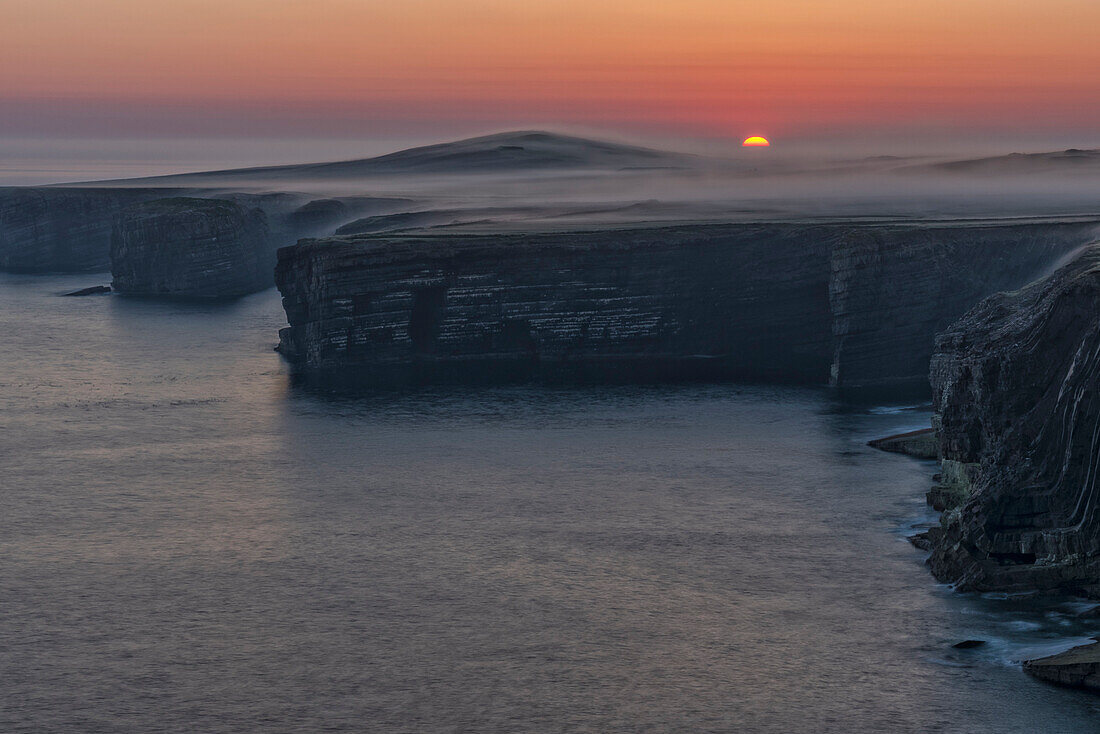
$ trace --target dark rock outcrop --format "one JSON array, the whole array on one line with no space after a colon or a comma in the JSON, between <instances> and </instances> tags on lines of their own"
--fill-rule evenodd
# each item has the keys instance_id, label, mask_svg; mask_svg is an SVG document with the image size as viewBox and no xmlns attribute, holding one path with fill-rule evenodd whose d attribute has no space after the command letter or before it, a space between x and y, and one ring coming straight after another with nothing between
<instances>
[{"instance_id":1,"label":"dark rock outcrop","mask_svg":"<svg viewBox=\"0 0 1100 734\"><path fill-rule=\"evenodd\" d=\"M44 272L49 271L72 272L106 270L109 266L110 241L114 219L125 208L141 201L163 197L166 193L146 189L40 188L0 188L0 269L19 272Z\"/></svg>"},{"instance_id":2,"label":"dark rock outcrop","mask_svg":"<svg viewBox=\"0 0 1100 734\"><path fill-rule=\"evenodd\" d=\"M84 296L109 294L111 291L111 286L98 285L84 288L63 294L64 296L71 297L80 297Z\"/></svg>"},{"instance_id":3,"label":"dark rock outcrop","mask_svg":"<svg viewBox=\"0 0 1100 734\"><path fill-rule=\"evenodd\" d=\"M964 589L985 590L1059 589L1094 595L1100 590L1100 378L1100 247L1088 247L1070 264L1016 292L999 294L985 300L939 337L931 367L935 416L943 458L942 484L954 488L957 507L947 507L940 526L931 535L935 547L930 562L935 575Z\"/></svg>"},{"instance_id":4,"label":"dark rock outcrop","mask_svg":"<svg viewBox=\"0 0 1100 734\"><path fill-rule=\"evenodd\" d=\"M935 430L928 428L880 438L868 442L869 446L888 452L904 454L915 458L931 460L939 458L939 445Z\"/></svg>"},{"instance_id":5,"label":"dark rock outcrop","mask_svg":"<svg viewBox=\"0 0 1100 734\"><path fill-rule=\"evenodd\" d=\"M129 217L128 209L140 203L163 199L181 194L181 190L158 188L114 188L87 186L61 186L57 187L0 187L0 270L19 272L84 272L110 269L111 238L121 217ZM292 244L303 238L331 235L339 226L364 215L387 214L418 206L415 201L402 198L359 196L313 199L301 194L280 192L252 193L228 190L197 189L186 191L186 196L230 201L248 209L259 209L266 215L270 246L265 249L263 268L268 272L268 283L275 264L275 249Z\"/></svg>"},{"instance_id":6,"label":"dark rock outcrop","mask_svg":"<svg viewBox=\"0 0 1100 734\"><path fill-rule=\"evenodd\" d=\"M114 289L120 293L145 295L225 298L242 296L271 286L269 255L271 249L265 215L261 209L250 209L233 201L213 199L173 198L144 203L127 210L118 218L111 242L111 265Z\"/></svg>"},{"instance_id":7,"label":"dark rock outcrop","mask_svg":"<svg viewBox=\"0 0 1100 734\"><path fill-rule=\"evenodd\" d=\"M1056 655L1025 661L1023 667L1027 673L1041 680L1063 686L1100 691L1100 643L1089 643Z\"/></svg>"},{"instance_id":8,"label":"dark rock outcrop","mask_svg":"<svg viewBox=\"0 0 1100 734\"><path fill-rule=\"evenodd\" d=\"M1044 267L1091 238L1096 222L976 223L939 224L736 224L536 233L389 235L306 241L280 251L276 275L290 326L280 334L280 350L305 372L371 375L387 371L423 379L566 373L648 379L759 379L833 384L846 390L889 389L927 390L927 368L936 332L992 291L1021 286Z\"/></svg>"}]
</instances>

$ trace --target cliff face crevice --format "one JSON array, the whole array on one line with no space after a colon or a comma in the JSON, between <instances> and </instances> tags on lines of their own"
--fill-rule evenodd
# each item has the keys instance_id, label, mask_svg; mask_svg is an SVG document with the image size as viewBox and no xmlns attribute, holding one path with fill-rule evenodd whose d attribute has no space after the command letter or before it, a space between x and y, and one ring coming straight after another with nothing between
<instances>
[{"instance_id":1,"label":"cliff face crevice","mask_svg":"<svg viewBox=\"0 0 1100 734\"><path fill-rule=\"evenodd\" d=\"M525 234L443 235L389 235L311 240L280 250L276 275L290 326L280 333L280 351L304 372L357 374L365 378L387 370L424 377L482 375L489 364L526 375L575 370L602 375L667 379L755 379L837 385L845 389L927 389L927 371L936 333L989 293L1022 285L1040 270L1089 239L1096 223L1053 222L1029 224L732 224Z\"/></svg>"},{"instance_id":2,"label":"cliff face crevice","mask_svg":"<svg viewBox=\"0 0 1100 734\"><path fill-rule=\"evenodd\" d=\"M128 209L117 218L111 242L111 265L114 289L119 293L190 297L236 297L270 287L269 255L271 248L266 217L261 209L250 209L230 200L175 198L144 203Z\"/></svg>"},{"instance_id":3,"label":"cliff face crevice","mask_svg":"<svg viewBox=\"0 0 1100 734\"><path fill-rule=\"evenodd\" d=\"M1066 589L1096 595L1100 569L1100 302L1100 244L1086 249L1072 263L1016 292L999 294L982 302L938 339L931 370L936 416L943 458L969 468L968 496L960 508L945 513L941 529L933 534L934 550L930 561L937 576L967 589Z\"/></svg>"}]
</instances>

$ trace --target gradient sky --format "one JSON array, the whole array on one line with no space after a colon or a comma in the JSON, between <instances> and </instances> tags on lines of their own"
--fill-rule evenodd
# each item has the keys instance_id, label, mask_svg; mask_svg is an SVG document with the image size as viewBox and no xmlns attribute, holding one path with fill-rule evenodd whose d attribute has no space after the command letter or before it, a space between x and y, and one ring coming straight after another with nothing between
<instances>
[{"instance_id":1,"label":"gradient sky","mask_svg":"<svg viewBox=\"0 0 1100 734\"><path fill-rule=\"evenodd\" d=\"M1095 136L1100 115L1100 1L1091 0L667 0L663 2L588 0L25 0L0 0L0 135L384 135L562 125L663 134L737 137L755 133L784 138L919 131L933 134L1072 137Z\"/></svg>"}]
</instances>

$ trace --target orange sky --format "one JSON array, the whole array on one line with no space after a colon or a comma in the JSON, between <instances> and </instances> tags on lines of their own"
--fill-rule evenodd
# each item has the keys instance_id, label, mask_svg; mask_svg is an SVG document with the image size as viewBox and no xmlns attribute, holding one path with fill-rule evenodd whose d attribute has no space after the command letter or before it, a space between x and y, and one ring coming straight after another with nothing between
<instances>
[{"instance_id":1,"label":"orange sky","mask_svg":"<svg viewBox=\"0 0 1100 734\"><path fill-rule=\"evenodd\" d=\"M261 133L285 129L351 132L358 126L500 127L555 123L739 137L755 132L797 136L826 131L925 126L982 130L1094 131L1100 118L1100 3L1096 0L763 0L667 0L663 2L610 2L606 0L52 0L0 0L0 114L0 133L82 126L125 129L144 120L174 120L177 132L220 130Z\"/></svg>"}]
</instances>

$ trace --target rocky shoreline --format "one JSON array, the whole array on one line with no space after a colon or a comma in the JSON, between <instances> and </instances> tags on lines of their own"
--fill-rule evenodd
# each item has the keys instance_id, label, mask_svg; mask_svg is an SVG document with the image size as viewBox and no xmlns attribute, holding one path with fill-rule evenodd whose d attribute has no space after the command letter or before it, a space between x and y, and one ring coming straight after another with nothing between
<instances>
[{"instance_id":1,"label":"rocky shoreline","mask_svg":"<svg viewBox=\"0 0 1100 734\"><path fill-rule=\"evenodd\" d=\"M997 294L980 303L938 338L930 369L934 410L931 428L871 441L873 447L928 458L932 441L941 466L927 500L941 514L940 525L911 538L914 545L930 552L928 563L934 576L960 591L1065 593L1100 599L1100 494L1096 469L1100 456L1100 391L1100 245L1091 245L1054 272L1017 291ZM1100 690L1100 643L1025 662L1024 669L1034 677L1061 685Z\"/></svg>"},{"instance_id":2,"label":"rocky shoreline","mask_svg":"<svg viewBox=\"0 0 1100 734\"><path fill-rule=\"evenodd\" d=\"M1095 467L1100 458L1096 427L1100 422L1100 396L1097 392L1097 377L1100 373L1100 245L1085 249L1072 263L1016 292L999 294L984 301L938 338L931 370L936 425L943 458L941 485L956 501L946 502L941 528L933 534L932 571L940 579L971 590L1061 590L1093 597L1100 596L1100 507Z\"/></svg>"},{"instance_id":3,"label":"rocky shoreline","mask_svg":"<svg viewBox=\"0 0 1100 734\"><path fill-rule=\"evenodd\" d=\"M878 448L940 459L940 470L928 495L929 504L942 513L940 526L929 531L926 540L933 550L929 563L937 578L965 591L1059 591L1100 598L1100 487L1095 469L1100 458L1100 393L1096 390L1100 373L1100 244L1084 248L1069 264L1017 291L997 294L983 301L938 337L930 369L933 392L932 428L873 441Z\"/></svg>"},{"instance_id":4,"label":"rocky shoreline","mask_svg":"<svg viewBox=\"0 0 1100 734\"><path fill-rule=\"evenodd\" d=\"M1040 680L1064 687L1078 688L1100 693L1100 642L1094 642L1052 655L1021 661L1022 669L1028 674ZM923 460L941 460L938 431L933 428L924 428L868 441L868 446L882 451L904 455ZM935 483L926 496L928 504L939 512L956 511L965 502L965 498L944 489L942 474L935 474ZM908 536L910 543L922 551L933 553L943 538L942 528L934 528ZM981 640L968 640L952 645L957 648L975 647L984 644ZM932 560L930 556L927 561L931 566Z\"/></svg>"}]
</instances>

